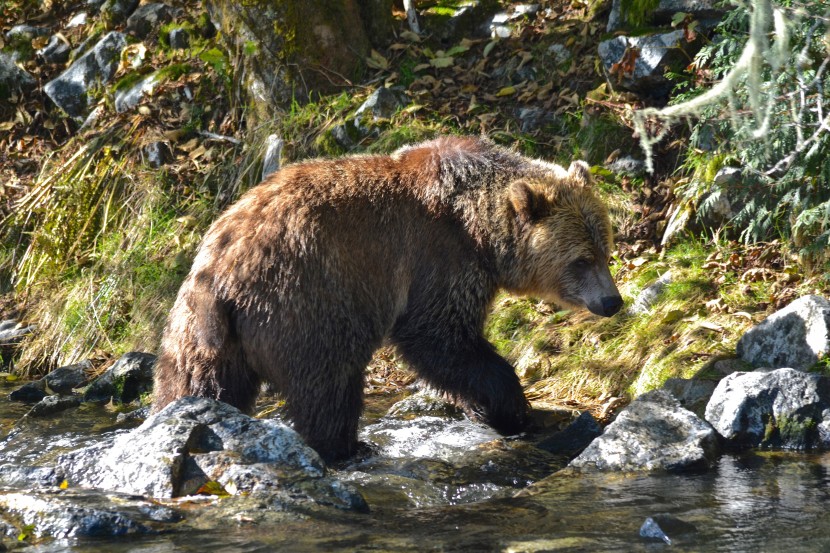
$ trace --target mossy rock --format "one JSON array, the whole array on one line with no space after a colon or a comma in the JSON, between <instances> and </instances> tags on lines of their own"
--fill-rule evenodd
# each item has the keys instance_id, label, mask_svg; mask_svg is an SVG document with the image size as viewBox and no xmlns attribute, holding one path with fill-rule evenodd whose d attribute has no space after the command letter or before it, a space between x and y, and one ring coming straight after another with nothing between
<instances>
[{"instance_id":1,"label":"mossy rock","mask_svg":"<svg viewBox=\"0 0 830 553\"><path fill-rule=\"evenodd\" d=\"M116 402L127 403L134 401L151 390L153 381L153 372L156 356L151 354L139 352L131 352L124 355L88 387L84 394L84 401L91 401L106 402L111 400Z\"/></svg>"}]
</instances>

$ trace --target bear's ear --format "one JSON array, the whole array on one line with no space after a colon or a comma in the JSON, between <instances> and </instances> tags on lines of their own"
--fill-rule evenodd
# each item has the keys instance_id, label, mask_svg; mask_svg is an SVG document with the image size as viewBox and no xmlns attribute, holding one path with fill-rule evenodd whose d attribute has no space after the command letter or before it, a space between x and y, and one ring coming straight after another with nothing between
<instances>
[{"instance_id":1,"label":"bear's ear","mask_svg":"<svg viewBox=\"0 0 830 553\"><path fill-rule=\"evenodd\" d=\"M583 161L575 161L570 164L568 171L568 175L571 182L580 187L590 187L593 183L593 178L588 164Z\"/></svg>"},{"instance_id":2,"label":"bear's ear","mask_svg":"<svg viewBox=\"0 0 830 553\"><path fill-rule=\"evenodd\" d=\"M510 202L519 219L522 224L527 224L544 216L547 211L548 205L546 198L535 189L532 184L524 180L519 180L512 182L509 188L509 196Z\"/></svg>"}]
</instances>

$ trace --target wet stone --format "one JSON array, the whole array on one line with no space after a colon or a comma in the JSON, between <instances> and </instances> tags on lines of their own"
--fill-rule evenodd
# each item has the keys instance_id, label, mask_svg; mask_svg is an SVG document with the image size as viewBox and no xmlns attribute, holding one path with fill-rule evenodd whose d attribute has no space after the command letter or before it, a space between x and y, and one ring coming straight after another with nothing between
<instances>
[{"instance_id":1,"label":"wet stone","mask_svg":"<svg viewBox=\"0 0 830 553\"><path fill-rule=\"evenodd\" d=\"M33 406L26 416L33 417L41 417L50 416L78 406L83 402L81 396L64 396L52 395L45 397Z\"/></svg>"},{"instance_id":2,"label":"wet stone","mask_svg":"<svg viewBox=\"0 0 830 553\"><path fill-rule=\"evenodd\" d=\"M36 381L30 382L13 391L9 395L9 399L26 403L37 403L47 396L45 380L41 379Z\"/></svg>"},{"instance_id":3,"label":"wet stone","mask_svg":"<svg viewBox=\"0 0 830 553\"><path fill-rule=\"evenodd\" d=\"M825 449L830 448L830 377L803 372L788 368L773 370L758 370L746 373L739 372L731 374L720 381L706 409L705 416L719 434L735 447L776 447L799 450L816 448Z\"/></svg>"},{"instance_id":4,"label":"wet stone","mask_svg":"<svg viewBox=\"0 0 830 553\"><path fill-rule=\"evenodd\" d=\"M92 446L62 455L58 460L58 466L72 482L79 486L166 498L194 493L207 482L218 482L230 494L243 493L268 494L276 490L284 492L300 481L324 478L325 468L318 454L304 443L295 431L276 421L250 418L231 406L214 400L188 397L177 400L147 419L141 426ZM319 504L342 503L345 496L329 497L320 490L339 488L333 482L309 486L323 495L307 494L301 499Z\"/></svg>"},{"instance_id":5,"label":"wet stone","mask_svg":"<svg viewBox=\"0 0 830 553\"><path fill-rule=\"evenodd\" d=\"M150 416L151 408L150 406L145 406L126 413L119 413L116 418L117 423L122 423L134 421L143 421Z\"/></svg>"},{"instance_id":6,"label":"wet stone","mask_svg":"<svg viewBox=\"0 0 830 553\"><path fill-rule=\"evenodd\" d=\"M16 464L4 464L0 466L0 486L9 487L28 488L39 487L51 487L58 486L64 479L62 472L58 471L53 467L32 467L20 466Z\"/></svg>"},{"instance_id":7,"label":"wet stone","mask_svg":"<svg viewBox=\"0 0 830 553\"><path fill-rule=\"evenodd\" d=\"M457 417L461 415L461 410L453 404L443 399L429 389L421 390L399 401L390 407L387 416L408 419L418 416L422 416L427 415L439 417Z\"/></svg>"},{"instance_id":8,"label":"wet stone","mask_svg":"<svg viewBox=\"0 0 830 553\"><path fill-rule=\"evenodd\" d=\"M53 392L59 394L66 394L71 393L74 389L82 387L88 382L87 371L92 370L92 365L89 360L81 363L60 367L52 371L44 377L48 388Z\"/></svg>"},{"instance_id":9,"label":"wet stone","mask_svg":"<svg viewBox=\"0 0 830 553\"><path fill-rule=\"evenodd\" d=\"M38 494L13 492L0 495L0 522L4 522L17 529L18 533L23 532L25 526L35 537L50 537L58 539L93 537L97 538L144 534L153 532L153 523L162 522L173 523L181 518L171 509L157 506L132 498L123 497L110 501L108 505L102 505L99 496L91 497L81 493L65 491L57 491Z\"/></svg>"},{"instance_id":10,"label":"wet stone","mask_svg":"<svg viewBox=\"0 0 830 553\"><path fill-rule=\"evenodd\" d=\"M698 470L711 467L715 462L719 453L718 436L711 427L692 412L682 407L677 399L665 390L656 390L642 395L620 412L615 421L608 425L602 435L596 439L569 465L584 470L607 470L614 471L637 470L662 470L671 471Z\"/></svg>"},{"instance_id":11,"label":"wet stone","mask_svg":"<svg viewBox=\"0 0 830 553\"><path fill-rule=\"evenodd\" d=\"M140 352L131 352L124 355L105 372L89 385L84 394L84 401L93 401L106 402L112 400L124 403L128 403L137 399L143 394L151 391L153 383L153 372L156 356L151 354Z\"/></svg>"},{"instance_id":12,"label":"wet stone","mask_svg":"<svg viewBox=\"0 0 830 553\"><path fill-rule=\"evenodd\" d=\"M554 434L538 443L537 447L551 453L566 455L572 458L576 456L586 448L593 440L601 435L603 431L590 412L584 411L576 420L563 430Z\"/></svg>"}]
</instances>

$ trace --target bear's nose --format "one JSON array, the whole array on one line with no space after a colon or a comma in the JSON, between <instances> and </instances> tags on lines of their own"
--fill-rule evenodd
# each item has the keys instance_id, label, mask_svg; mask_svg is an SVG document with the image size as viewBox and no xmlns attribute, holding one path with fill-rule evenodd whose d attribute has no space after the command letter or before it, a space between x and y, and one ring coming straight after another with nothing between
<instances>
[{"instance_id":1,"label":"bear's nose","mask_svg":"<svg viewBox=\"0 0 830 553\"><path fill-rule=\"evenodd\" d=\"M607 296L602 298L601 303L602 301L603 314L607 317L613 316L615 314L622 308L623 302L621 296L618 295L614 296Z\"/></svg>"}]
</instances>

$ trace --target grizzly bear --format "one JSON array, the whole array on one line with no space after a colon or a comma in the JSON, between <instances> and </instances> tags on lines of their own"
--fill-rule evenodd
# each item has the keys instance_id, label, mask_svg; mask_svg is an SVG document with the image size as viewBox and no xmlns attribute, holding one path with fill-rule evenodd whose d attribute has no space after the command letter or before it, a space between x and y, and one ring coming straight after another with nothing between
<instances>
[{"instance_id":1,"label":"grizzly bear","mask_svg":"<svg viewBox=\"0 0 830 553\"><path fill-rule=\"evenodd\" d=\"M623 304L608 267L613 236L606 208L593 192L588 166L574 161L568 170L554 164L527 158L479 138L446 137L401 149L390 156L357 156L288 165L242 196L209 228L171 311L155 372L155 411L183 395L212 397L250 412L263 382L283 395L286 413L304 439L328 461L352 456L356 450L358 421L363 407L364 371L373 354L384 342L392 344L421 379L461 405L469 415L508 435L521 431L528 421L529 406L513 367L484 339L483 328L490 304L500 288L611 317Z\"/></svg>"}]
</instances>

